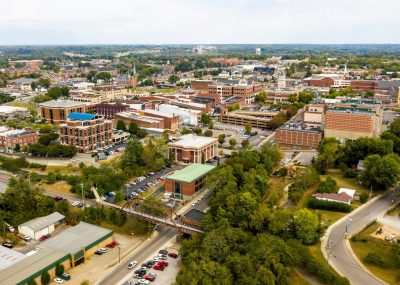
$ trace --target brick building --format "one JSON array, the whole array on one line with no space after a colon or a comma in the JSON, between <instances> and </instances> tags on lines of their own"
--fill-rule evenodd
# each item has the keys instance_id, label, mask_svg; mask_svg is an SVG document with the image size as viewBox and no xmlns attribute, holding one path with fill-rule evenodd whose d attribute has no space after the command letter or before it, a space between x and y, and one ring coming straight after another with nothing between
<instances>
[{"instance_id":1,"label":"brick building","mask_svg":"<svg viewBox=\"0 0 400 285\"><path fill-rule=\"evenodd\" d=\"M287 149L316 149L323 136L321 129L317 128L308 128L300 123L287 123L276 130L275 135L275 139L276 143L278 143L280 148Z\"/></svg>"},{"instance_id":2,"label":"brick building","mask_svg":"<svg viewBox=\"0 0 400 285\"><path fill-rule=\"evenodd\" d=\"M112 121L104 119L104 117L99 115L74 112L68 115L67 122L59 125L60 142L62 143L76 146L79 152L86 153L112 144Z\"/></svg>"},{"instance_id":3,"label":"brick building","mask_svg":"<svg viewBox=\"0 0 400 285\"><path fill-rule=\"evenodd\" d=\"M234 111L221 115L221 123L239 125L243 126L249 123L253 126L252 127L264 129L270 128L270 123L272 118L280 112L272 111L263 111L241 110L237 110L239 111Z\"/></svg>"},{"instance_id":4,"label":"brick building","mask_svg":"<svg viewBox=\"0 0 400 285\"><path fill-rule=\"evenodd\" d=\"M196 193L204 188L204 184L205 176L216 167L212 165L194 163L180 170L176 170L172 175L166 177L165 182L165 193L171 193L174 198L186 200L190 200Z\"/></svg>"},{"instance_id":5,"label":"brick building","mask_svg":"<svg viewBox=\"0 0 400 285\"><path fill-rule=\"evenodd\" d=\"M380 135L382 122L382 108L375 100L346 100L328 108L325 118L325 127L324 129L325 137L334 137L342 141L349 140L354 140L361 137L377 137Z\"/></svg>"},{"instance_id":6,"label":"brick building","mask_svg":"<svg viewBox=\"0 0 400 285\"><path fill-rule=\"evenodd\" d=\"M208 160L212 159L218 152L218 141L216 138L208 137L197 136L192 134L182 135L176 142L169 143L171 154L175 162L196 163L203 163Z\"/></svg>"},{"instance_id":7,"label":"brick building","mask_svg":"<svg viewBox=\"0 0 400 285\"><path fill-rule=\"evenodd\" d=\"M123 112L129 110L129 105L124 104L112 103L102 103L94 106L93 108L96 113L103 116L107 119L113 119L116 113Z\"/></svg>"},{"instance_id":8,"label":"brick building","mask_svg":"<svg viewBox=\"0 0 400 285\"><path fill-rule=\"evenodd\" d=\"M163 129L165 128L164 124L164 120L161 118L152 117L148 116L141 115L141 114L137 112L132 110L133 111L127 111L116 113L114 116L114 128L115 126L116 128L118 121L123 121L125 124L127 129L131 123L135 123L138 127L143 128L150 128Z\"/></svg>"},{"instance_id":9,"label":"brick building","mask_svg":"<svg viewBox=\"0 0 400 285\"><path fill-rule=\"evenodd\" d=\"M53 100L39 104L41 117L51 124L57 125L61 124L66 123L68 115L75 112L82 113L86 112L87 105L82 102L77 102L69 100Z\"/></svg>"},{"instance_id":10,"label":"brick building","mask_svg":"<svg viewBox=\"0 0 400 285\"><path fill-rule=\"evenodd\" d=\"M38 143L39 139L39 135L35 132L28 131L24 130L6 130L0 132L0 147L8 149L14 149L18 144L21 148L31 144L35 144Z\"/></svg>"}]
</instances>

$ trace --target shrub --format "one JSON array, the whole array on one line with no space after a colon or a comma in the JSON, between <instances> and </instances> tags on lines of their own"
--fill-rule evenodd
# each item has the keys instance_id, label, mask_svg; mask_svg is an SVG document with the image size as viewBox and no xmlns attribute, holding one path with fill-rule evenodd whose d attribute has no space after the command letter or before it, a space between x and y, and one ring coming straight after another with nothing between
<instances>
[{"instance_id":1,"label":"shrub","mask_svg":"<svg viewBox=\"0 0 400 285\"><path fill-rule=\"evenodd\" d=\"M329 176L326 180L321 182L317 190L318 193L333 193L337 192L339 187L338 186L336 180L330 177Z\"/></svg>"},{"instance_id":2,"label":"shrub","mask_svg":"<svg viewBox=\"0 0 400 285\"><path fill-rule=\"evenodd\" d=\"M35 280L30 280L29 282L28 280L28 285L37 285L37 284Z\"/></svg>"},{"instance_id":3,"label":"shrub","mask_svg":"<svg viewBox=\"0 0 400 285\"><path fill-rule=\"evenodd\" d=\"M51 280L50 274L46 271L44 271L41 276L41 282L43 285L51 283L50 282L50 278Z\"/></svg>"},{"instance_id":4,"label":"shrub","mask_svg":"<svg viewBox=\"0 0 400 285\"><path fill-rule=\"evenodd\" d=\"M296 204L301 200L303 196L305 191L303 187L299 184L295 182L290 185L288 191L288 196L291 201L295 204Z\"/></svg>"},{"instance_id":5,"label":"shrub","mask_svg":"<svg viewBox=\"0 0 400 285\"><path fill-rule=\"evenodd\" d=\"M63 265L62 264L58 264L55 269L55 272L57 276L61 276L64 272L65 269Z\"/></svg>"},{"instance_id":6,"label":"shrub","mask_svg":"<svg viewBox=\"0 0 400 285\"><path fill-rule=\"evenodd\" d=\"M366 257L365 256L365 261L371 264L373 264L382 267L387 267L388 265L382 258L379 254L375 253L368 253Z\"/></svg>"},{"instance_id":7,"label":"shrub","mask_svg":"<svg viewBox=\"0 0 400 285\"><path fill-rule=\"evenodd\" d=\"M357 177L357 173L352 169L350 168L346 170L343 176L346 178L355 178Z\"/></svg>"},{"instance_id":8,"label":"shrub","mask_svg":"<svg viewBox=\"0 0 400 285\"><path fill-rule=\"evenodd\" d=\"M369 197L369 193L367 192L362 192L359 197L361 203L366 203L368 201Z\"/></svg>"},{"instance_id":9,"label":"shrub","mask_svg":"<svg viewBox=\"0 0 400 285\"><path fill-rule=\"evenodd\" d=\"M347 213L351 212L352 208L351 205L346 204L344 203L328 201L324 200L319 200L314 198L310 198L308 202L308 207L312 209L319 209L331 211L343 212Z\"/></svg>"}]
</instances>

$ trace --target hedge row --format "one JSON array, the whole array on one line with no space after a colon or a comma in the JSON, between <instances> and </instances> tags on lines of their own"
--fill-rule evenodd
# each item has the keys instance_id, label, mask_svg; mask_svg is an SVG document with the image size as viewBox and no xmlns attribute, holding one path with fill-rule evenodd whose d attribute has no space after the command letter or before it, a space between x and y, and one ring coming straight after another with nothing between
<instances>
[{"instance_id":1,"label":"hedge row","mask_svg":"<svg viewBox=\"0 0 400 285\"><path fill-rule=\"evenodd\" d=\"M308 202L308 207L312 209L319 209L331 211L343 212L348 213L352 211L352 209L351 205L350 205L343 203L314 199L316 198L310 198Z\"/></svg>"}]
</instances>

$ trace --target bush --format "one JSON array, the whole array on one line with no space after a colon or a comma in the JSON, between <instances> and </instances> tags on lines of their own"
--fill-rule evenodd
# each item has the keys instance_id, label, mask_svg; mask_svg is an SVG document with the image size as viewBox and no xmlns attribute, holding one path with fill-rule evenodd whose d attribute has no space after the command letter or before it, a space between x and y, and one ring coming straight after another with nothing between
<instances>
[{"instance_id":1,"label":"bush","mask_svg":"<svg viewBox=\"0 0 400 285\"><path fill-rule=\"evenodd\" d=\"M376 265L380 267L387 267L388 265L382 258L379 254L375 253L368 253L366 257L365 256L365 261L368 263Z\"/></svg>"},{"instance_id":2,"label":"bush","mask_svg":"<svg viewBox=\"0 0 400 285\"><path fill-rule=\"evenodd\" d=\"M299 184L295 182L290 185L288 191L288 196L291 201L295 204L296 204L301 200L303 196L305 191L303 187Z\"/></svg>"},{"instance_id":3,"label":"bush","mask_svg":"<svg viewBox=\"0 0 400 285\"><path fill-rule=\"evenodd\" d=\"M31 168L38 169L38 168L42 170L45 170L47 166L45 165L44 165L37 163L29 163L29 168Z\"/></svg>"},{"instance_id":4,"label":"bush","mask_svg":"<svg viewBox=\"0 0 400 285\"><path fill-rule=\"evenodd\" d=\"M346 178L355 178L357 177L357 173L352 169L350 168L346 170L343 176Z\"/></svg>"},{"instance_id":5,"label":"bush","mask_svg":"<svg viewBox=\"0 0 400 285\"><path fill-rule=\"evenodd\" d=\"M368 201L369 197L369 193L367 192L362 192L359 197L361 203L366 203Z\"/></svg>"},{"instance_id":6,"label":"bush","mask_svg":"<svg viewBox=\"0 0 400 285\"><path fill-rule=\"evenodd\" d=\"M320 193L335 193L337 192L339 188L335 179L329 177L324 181L322 181L317 189L317 192Z\"/></svg>"},{"instance_id":7,"label":"bush","mask_svg":"<svg viewBox=\"0 0 400 285\"><path fill-rule=\"evenodd\" d=\"M56 276L61 276L64 272L65 268L64 267L62 264L58 264L55 269Z\"/></svg>"},{"instance_id":8,"label":"bush","mask_svg":"<svg viewBox=\"0 0 400 285\"><path fill-rule=\"evenodd\" d=\"M50 282L50 278L51 280L50 274L46 271L44 271L41 276L41 282L43 285L51 283Z\"/></svg>"},{"instance_id":9,"label":"bush","mask_svg":"<svg viewBox=\"0 0 400 285\"><path fill-rule=\"evenodd\" d=\"M28 285L37 285L37 284L35 280L30 280L29 282L28 280Z\"/></svg>"},{"instance_id":10,"label":"bush","mask_svg":"<svg viewBox=\"0 0 400 285\"><path fill-rule=\"evenodd\" d=\"M314 198L310 198L308 202L308 207L312 209L320 209L324 210L342 212L347 213L351 212L352 208L351 205L346 204L344 203L328 201L324 200L319 200Z\"/></svg>"},{"instance_id":11,"label":"bush","mask_svg":"<svg viewBox=\"0 0 400 285\"><path fill-rule=\"evenodd\" d=\"M288 169L285 167L283 167L281 168L274 173L274 175L281 177L284 177L288 175Z\"/></svg>"}]
</instances>

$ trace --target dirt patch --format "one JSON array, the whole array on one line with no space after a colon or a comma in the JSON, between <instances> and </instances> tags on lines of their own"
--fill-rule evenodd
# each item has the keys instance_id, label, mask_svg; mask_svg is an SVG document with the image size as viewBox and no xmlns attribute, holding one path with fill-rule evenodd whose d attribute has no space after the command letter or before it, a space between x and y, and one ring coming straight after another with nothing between
<instances>
[{"instance_id":1,"label":"dirt patch","mask_svg":"<svg viewBox=\"0 0 400 285\"><path fill-rule=\"evenodd\" d=\"M388 240L390 236L394 238L390 241L395 241L398 239L400 239L400 232L392 228L385 225L382 225L382 226L378 228L379 229L375 231L370 234L369 236L383 240Z\"/></svg>"},{"instance_id":2,"label":"dirt patch","mask_svg":"<svg viewBox=\"0 0 400 285\"><path fill-rule=\"evenodd\" d=\"M43 188L46 190L48 190L60 193L60 194L64 194L71 195L72 193L70 192L71 186L67 182L63 181L60 181L53 184L41 183L40 182L39 187Z\"/></svg>"}]
</instances>

